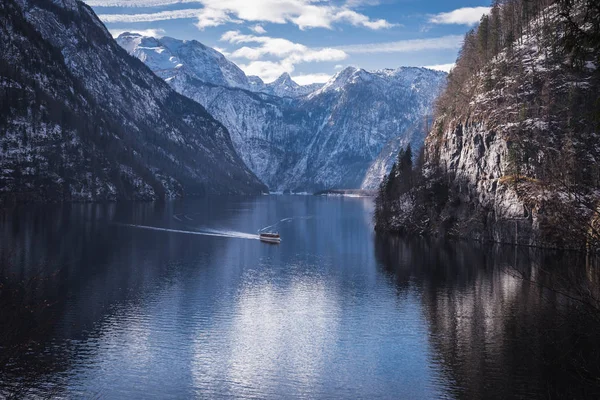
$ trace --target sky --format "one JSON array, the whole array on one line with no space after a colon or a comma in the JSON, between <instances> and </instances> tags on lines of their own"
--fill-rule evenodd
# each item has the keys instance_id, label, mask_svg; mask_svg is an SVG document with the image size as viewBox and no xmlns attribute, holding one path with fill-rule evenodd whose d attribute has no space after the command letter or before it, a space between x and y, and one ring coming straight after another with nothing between
<instances>
[{"instance_id":1,"label":"sky","mask_svg":"<svg viewBox=\"0 0 600 400\"><path fill-rule=\"evenodd\" d=\"M286 71L295 81L303 85L327 80L339 70L351 66L372 70L405 66L422 66L448 71L454 63L465 33L476 25L482 15L489 11L490 0L84 0L99 16L114 36L126 31L158 37L167 36L187 40L196 40L220 51L249 75L258 75L266 82L272 81Z\"/></svg>"}]
</instances>

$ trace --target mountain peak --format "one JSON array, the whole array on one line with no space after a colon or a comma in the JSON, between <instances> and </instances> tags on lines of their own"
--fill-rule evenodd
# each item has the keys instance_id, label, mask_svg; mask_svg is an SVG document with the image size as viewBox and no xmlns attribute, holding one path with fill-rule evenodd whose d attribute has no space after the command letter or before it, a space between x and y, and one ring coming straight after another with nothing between
<instances>
[{"instance_id":1,"label":"mountain peak","mask_svg":"<svg viewBox=\"0 0 600 400\"><path fill-rule=\"evenodd\" d=\"M158 75L164 79L172 79L176 77L184 81L189 78L196 79L212 84L222 86L249 89L250 85L244 72L236 65L227 59L219 52L195 40L181 40L166 36L159 39L135 34L125 33L121 34L116 41L131 54L142 60Z\"/></svg>"},{"instance_id":2,"label":"mountain peak","mask_svg":"<svg viewBox=\"0 0 600 400\"><path fill-rule=\"evenodd\" d=\"M305 86L300 85L292 79L289 73L285 72L276 79L276 80L264 86L268 92L280 97L299 97L310 93L316 89L313 85Z\"/></svg>"},{"instance_id":3,"label":"mountain peak","mask_svg":"<svg viewBox=\"0 0 600 400\"><path fill-rule=\"evenodd\" d=\"M291 77L288 72L284 72L270 85L276 85L287 84L295 87L299 86Z\"/></svg>"},{"instance_id":4,"label":"mountain peak","mask_svg":"<svg viewBox=\"0 0 600 400\"><path fill-rule=\"evenodd\" d=\"M350 66L345 68L336 74L316 92L314 94L327 92L328 91L334 91L339 90L346 86L349 83L361 72L368 74L365 70Z\"/></svg>"}]
</instances>

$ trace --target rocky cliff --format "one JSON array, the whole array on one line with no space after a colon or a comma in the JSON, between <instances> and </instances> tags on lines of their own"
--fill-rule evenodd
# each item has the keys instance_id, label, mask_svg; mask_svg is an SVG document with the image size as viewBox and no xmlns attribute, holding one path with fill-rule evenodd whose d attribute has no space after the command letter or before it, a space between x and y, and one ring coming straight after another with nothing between
<instances>
[{"instance_id":1,"label":"rocky cliff","mask_svg":"<svg viewBox=\"0 0 600 400\"><path fill-rule=\"evenodd\" d=\"M593 35L591 27L584 22L584 2L567 9L557 4L540 10L511 31L499 23L492 31L494 12L506 19L511 7L495 8L492 15L483 19L479 29L468 34L456 68L449 76L448 88L438 102L436 122L425 143L425 165L415 172L416 185L380 203L383 219L377 222L378 229L448 235L500 242L556 247L583 247L597 242L600 198L598 161L600 161L599 96L600 81L597 53L592 44L576 52L568 43L570 20L578 26L578 35ZM496 55L491 51L489 32L505 32ZM523 5L519 0L510 2L512 8ZM486 37L486 45L482 46L482 37Z\"/></svg>"}]
</instances>

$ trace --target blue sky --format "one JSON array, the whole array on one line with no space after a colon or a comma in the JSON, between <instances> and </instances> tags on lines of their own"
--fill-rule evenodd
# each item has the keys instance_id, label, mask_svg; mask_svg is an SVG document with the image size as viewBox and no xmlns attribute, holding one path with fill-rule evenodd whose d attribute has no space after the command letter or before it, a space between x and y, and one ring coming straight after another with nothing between
<instances>
[{"instance_id":1,"label":"blue sky","mask_svg":"<svg viewBox=\"0 0 600 400\"><path fill-rule=\"evenodd\" d=\"M474 26L490 4L490 0L429 0L202 0L84 0L92 7L115 36L124 31L135 31L158 37L169 36L181 39L194 39L219 50L238 65L249 75L258 75L268 83L284 72L288 72L300 84L325 81L343 67L350 65L371 70L404 66L434 66L439 69L446 69L454 62L465 32Z\"/></svg>"}]
</instances>

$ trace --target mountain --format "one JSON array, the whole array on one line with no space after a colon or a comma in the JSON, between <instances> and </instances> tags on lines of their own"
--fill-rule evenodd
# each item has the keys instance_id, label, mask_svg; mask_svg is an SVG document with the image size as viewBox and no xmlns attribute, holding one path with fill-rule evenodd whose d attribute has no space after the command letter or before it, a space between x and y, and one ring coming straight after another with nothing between
<instances>
[{"instance_id":1,"label":"mountain","mask_svg":"<svg viewBox=\"0 0 600 400\"><path fill-rule=\"evenodd\" d=\"M349 67L341 71L320 89L301 99L299 108L309 114L312 124L308 134L312 136L305 146L292 180L301 187L310 188L360 188L369 169L385 145L392 139L400 136L408 138L407 131L425 116L431 114L434 100L445 83L446 74L422 68L410 68L402 67L395 70L371 71Z\"/></svg>"},{"instance_id":2,"label":"mountain","mask_svg":"<svg viewBox=\"0 0 600 400\"><path fill-rule=\"evenodd\" d=\"M266 84L260 78L255 76L249 77L234 63L230 61L221 53L194 40L179 40L169 37L163 37L159 39L152 37L146 37L136 33L125 32L119 35L117 42L132 55L138 58L154 71L157 75L166 80L185 75L186 78L195 79L209 84L244 89L256 92L261 92L282 97L296 97L305 95L319 88L322 85L299 86L286 72L273 82Z\"/></svg>"},{"instance_id":3,"label":"mountain","mask_svg":"<svg viewBox=\"0 0 600 400\"><path fill-rule=\"evenodd\" d=\"M283 73L278 79L264 86L263 92L282 97L299 97L307 95L313 92L323 86L322 84L314 84L303 86L300 85L295 82L288 73Z\"/></svg>"},{"instance_id":4,"label":"mountain","mask_svg":"<svg viewBox=\"0 0 600 400\"><path fill-rule=\"evenodd\" d=\"M174 91L137 59L129 56L114 40L89 6L74 0L4 0L0 6L0 87L0 197L4 200L72 200L77 201L131 199L151 199L211 193L259 193L265 188L247 168L236 153L226 128L207 113L203 107Z\"/></svg>"},{"instance_id":5,"label":"mountain","mask_svg":"<svg viewBox=\"0 0 600 400\"><path fill-rule=\"evenodd\" d=\"M600 243L599 225L600 217L600 121L598 109L600 102L600 10L595 1L553 2L527 2L523 0L509 0L493 7L490 15L483 17L478 29L468 33L455 68L449 76L447 88L439 98L435 125L426 138L424 165L411 172L391 174L377 200L376 225L378 230L455 236L477 240L559 248L598 248ZM529 9L521 19L512 19L512 11Z\"/></svg>"},{"instance_id":6,"label":"mountain","mask_svg":"<svg viewBox=\"0 0 600 400\"><path fill-rule=\"evenodd\" d=\"M270 85L255 77L246 78L252 90L230 84L221 84L200 74L203 68L199 64L194 70L198 73L177 73L163 76L174 89L205 106L212 115L227 127L238 152L249 168L273 191L314 191L333 188L360 188L371 165L386 144L394 138L401 136L424 116L431 114L433 102L445 83L446 74L422 68L403 68L371 72L350 67L340 72L324 85L316 85L307 88L297 85L286 73ZM150 46L129 46L128 35L123 35L116 40L132 54L153 68ZM195 41L195 46L204 46Z\"/></svg>"}]
</instances>

